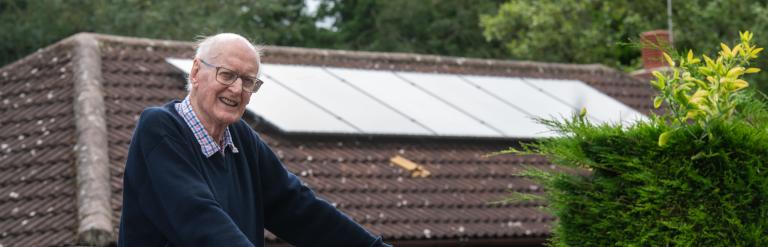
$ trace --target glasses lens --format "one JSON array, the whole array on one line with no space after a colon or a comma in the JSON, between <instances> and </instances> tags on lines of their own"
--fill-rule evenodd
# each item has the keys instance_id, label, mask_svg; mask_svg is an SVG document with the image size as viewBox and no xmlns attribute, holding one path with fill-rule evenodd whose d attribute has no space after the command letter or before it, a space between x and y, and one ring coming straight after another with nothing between
<instances>
[{"instance_id":1,"label":"glasses lens","mask_svg":"<svg viewBox=\"0 0 768 247\"><path fill-rule=\"evenodd\" d=\"M228 85L235 81L237 77L237 73L231 70L221 67L218 70L217 77L217 81L224 84Z\"/></svg>"},{"instance_id":2,"label":"glasses lens","mask_svg":"<svg viewBox=\"0 0 768 247\"><path fill-rule=\"evenodd\" d=\"M256 92L263 83L263 81L262 81L257 78L254 78L252 77L247 79L248 83L247 85L245 80L243 83L243 86L244 90L251 92Z\"/></svg>"},{"instance_id":3,"label":"glasses lens","mask_svg":"<svg viewBox=\"0 0 768 247\"><path fill-rule=\"evenodd\" d=\"M241 77L242 83L242 87L247 90L250 89L252 89L254 84L255 84L254 80L251 78L245 77Z\"/></svg>"}]
</instances>

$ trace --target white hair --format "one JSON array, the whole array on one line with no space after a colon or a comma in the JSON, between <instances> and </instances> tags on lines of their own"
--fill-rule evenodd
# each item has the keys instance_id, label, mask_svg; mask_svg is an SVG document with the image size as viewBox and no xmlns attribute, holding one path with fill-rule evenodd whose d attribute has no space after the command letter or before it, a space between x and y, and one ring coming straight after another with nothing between
<instances>
[{"instance_id":1,"label":"white hair","mask_svg":"<svg viewBox=\"0 0 768 247\"><path fill-rule=\"evenodd\" d=\"M220 33L214 35L208 36L204 36L199 38L196 45L196 52L194 58L199 59L204 59L208 60L212 59L211 55L210 53L213 47L216 47L217 43L224 41L233 40L240 40L245 42L256 54L256 63L259 68L261 67L260 60L262 53L262 48L254 44L244 37L238 34L232 33ZM191 91L192 86L191 75L191 71L187 78L187 85L186 87L187 91Z\"/></svg>"}]
</instances>

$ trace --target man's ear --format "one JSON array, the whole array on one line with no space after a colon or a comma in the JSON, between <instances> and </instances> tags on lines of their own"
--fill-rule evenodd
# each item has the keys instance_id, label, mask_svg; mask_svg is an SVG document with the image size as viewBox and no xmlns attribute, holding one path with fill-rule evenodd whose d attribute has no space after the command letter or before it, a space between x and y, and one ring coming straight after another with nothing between
<instances>
[{"instance_id":1,"label":"man's ear","mask_svg":"<svg viewBox=\"0 0 768 247\"><path fill-rule=\"evenodd\" d=\"M196 88L198 86L198 82L199 83L197 78L200 67L200 62L198 58L195 58L193 61L192 67L189 75L189 79L191 83L191 86L192 88Z\"/></svg>"}]
</instances>

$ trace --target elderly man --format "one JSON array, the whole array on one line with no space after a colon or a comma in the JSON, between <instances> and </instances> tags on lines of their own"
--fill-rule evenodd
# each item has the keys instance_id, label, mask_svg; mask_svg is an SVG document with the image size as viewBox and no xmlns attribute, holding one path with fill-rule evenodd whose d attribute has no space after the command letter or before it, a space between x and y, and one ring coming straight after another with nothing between
<instances>
[{"instance_id":1,"label":"elderly man","mask_svg":"<svg viewBox=\"0 0 768 247\"><path fill-rule=\"evenodd\" d=\"M173 101L161 107L147 108L141 115L133 135L125 168L123 205L118 246L264 246L264 228L295 246L388 246L325 201L319 199L292 174L286 170L273 152L241 118L252 94L264 83L257 78L260 67L259 50L244 38L235 34L219 34L204 39L199 43L189 78L189 95L182 101Z\"/></svg>"}]
</instances>

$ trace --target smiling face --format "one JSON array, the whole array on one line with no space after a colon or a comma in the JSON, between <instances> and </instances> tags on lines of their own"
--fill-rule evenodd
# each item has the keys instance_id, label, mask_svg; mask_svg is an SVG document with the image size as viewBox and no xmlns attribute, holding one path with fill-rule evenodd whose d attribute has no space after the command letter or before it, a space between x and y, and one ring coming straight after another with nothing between
<instances>
[{"instance_id":1,"label":"smiling face","mask_svg":"<svg viewBox=\"0 0 768 247\"><path fill-rule=\"evenodd\" d=\"M203 64L200 59L212 65L233 70L241 75L256 76L259 70L257 61L258 55L254 49L243 39L228 39L217 41L203 57L195 58L190 75L191 84L190 97L190 102L198 117L206 128L218 130L238 121L245 111L245 107L249 102L251 93L242 90L242 80L238 79L230 85L219 83L216 78L216 68Z\"/></svg>"}]
</instances>

